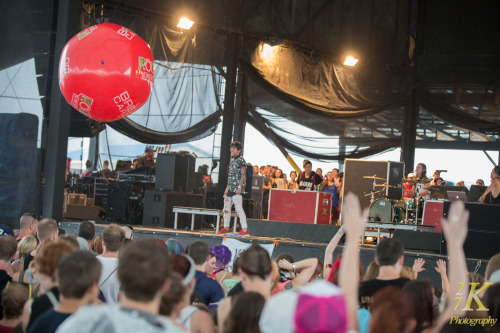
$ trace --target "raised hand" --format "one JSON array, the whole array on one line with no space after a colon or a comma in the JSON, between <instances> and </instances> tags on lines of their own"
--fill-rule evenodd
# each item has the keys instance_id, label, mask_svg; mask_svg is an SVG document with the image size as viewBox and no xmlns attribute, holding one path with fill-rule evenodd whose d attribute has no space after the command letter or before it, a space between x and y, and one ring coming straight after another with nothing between
<instances>
[{"instance_id":1,"label":"raised hand","mask_svg":"<svg viewBox=\"0 0 500 333\"><path fill-rule=\"evenodd\" d=\"M462 246L465 241L468 231L468 226L469 212L465 209L465 205L460 201L456 201L451 204L448 214L448 218L442 218L442 226L446 241L451 244L458 246Z\"/></svg>"},{"instance_id":2,"label":"raised hand","mask_svg":"<svg viewBox=\"0 0 500 333\"><path fill-rule=\"evenodd\" d=\"M360 236L363 232L365 228L367 222L368 212L367 208L362 211L360 207L359 201L356 195L352 193L350 193L345 196L344 200L342 213L343 229L347 235Z\"/></svg>"},{"instance_id":3,"label":"raised hand","mask_svg":"<svg viewBox=\"0 0 500 333\"><path fill-rule=\"evenodd\" d=\"M447 268L446 266L446 262L444 260L440 259L437 262L436 260L436 265L435 270L441 275L446 275Z\"/></svg>"},{"instance_id":4,"label":"raised hand","mask_svg":"<svg viewBox=\"0 0 500 333\"><path fill-rule=\"evenodd\" d=\"M425 260L422 258L418 258L414 260L414 264L412 268L413 271L417 274L425 270L425 268L423 268L424 263L425 265Z\"/></svg>"}]
</instances>

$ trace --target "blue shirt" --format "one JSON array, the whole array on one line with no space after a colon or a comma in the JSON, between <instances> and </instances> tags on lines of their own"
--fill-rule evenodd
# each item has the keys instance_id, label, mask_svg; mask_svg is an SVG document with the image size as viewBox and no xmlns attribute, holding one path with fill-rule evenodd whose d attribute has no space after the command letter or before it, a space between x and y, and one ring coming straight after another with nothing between
<instances>
[{"instance_id":1,"label":"blue shirt","mask_svg":"<svg viewBox=\"0 0 500 333\"><path fill-rule=\"evenodd\" d=\"M206 276L203 272L197 270L195 275L196 279L195 291L199 292L202 295L204 302L207 306L211 303L216 303L220 301L224 296L223 290L219 283L215 280L211 278Z\"/></svg>"},{"instance_id":2,"label":"blue shirt","mask_svg":"<svg viewBox=\"0 0 500 333\"><path fill-rule=\"evenodd\" d=\"M323 192L330 193L332 193L332 207L336 207L338 204L338 200L337 189L335 185L329 186L328 185L324 187Z\"/></svg>"}]
</instances>

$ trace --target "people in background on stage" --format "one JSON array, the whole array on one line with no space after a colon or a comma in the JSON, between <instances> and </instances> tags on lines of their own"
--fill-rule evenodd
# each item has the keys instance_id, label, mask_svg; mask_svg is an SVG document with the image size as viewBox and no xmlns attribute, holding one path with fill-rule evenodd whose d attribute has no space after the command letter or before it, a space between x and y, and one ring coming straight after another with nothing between
<instances>
[{"instance_id":1,"label":"people in background on stage","mask_svg":"<svg viewBox=\"0 0 500 333\"><path fill-rule=\"evenodd\" d=\"M131 169L135 169L137 167L137 163L138 159L133 159L132 166L131 164Z\"/></svg>"},{"instance_id":2,"label":"people in background on stage","mask_svg":"<svg viewBox=\"0 0 500 333\"><path fill-rule=\"evenodd\" d=\"M500 203L500 166L495 166L491 172L491 182L489 186L479 200L482 203L492 204L496 204L499 205Z\"/></svg>"},{"instance_id":3,"label":"people in background on stage","mask_svg":"<svg viewBox=\"0 0 500 333\"><path fill-rule=\"evenodd\" d=\"M106 159L103 163L103 167L101 171L103 177L108 178L112 177L112 170L109 169L109 161L107 160Z\"/></svg>"},{"instance_id":4,"label":"people in background on stage","mask_svg":"<svg viewBox=\"0 0 500 333\"><path fill-rule=\"evenodd\" d=\"M323 192L330 193L332 193L332 208L331 213L333 224L336 224L336 222L339 216L338 215L337 207L338 203L338 196L337 187L334 180L331 172L330 172L325 175L325 179L327 183L323 188Z\"/></svg>"},{"instance_id":5,"label":"people in background on stage","mask_svg":"<svg viewBox=\"0 0 500 333\"><path fill-rule=\"evenodd\" d=\"M271 177L270 180L272 189L273 188L278 188L279 183L278 179L283 179L283 184L285 184L285 181L283 173L281 169L276 169L274 173L274 177ZM283 188L285 187L281 187L279 188Z\"/></svg>"},{"instance_id":6,"label":"people in background on stage","mask_svg":"<svg viewBox=\"0 0 500 333\"><path fill-rule=\"evenodd\" d=\"M426 181L428 180L426 172L426 165L423 163L418 163L415 170L415 175L417 179L418 180L422 182L416 184L416 188L418 195L418 199L422 199L426 200L430 198L429 187L430 189L430 183L428 182L423 182L421 181Z\"/></svg>"},{"instance_id":7,"label":"people in background on stage","mask_svg":"<svg viewBox=\"0 0 500 333\"><path fill-rule=\"evenodd\" d=\"M259 169L259 171L260 175L266 177L268 172L268 170L266 166L261 166Z\"/></svg>"},{"instance_id":8,"label":"people in background on stage","mask_svg":"<svg viewBox=\"0 0 500 333\"><path fill-rule=\"evenodd\" d=\"M442 182L444 180L441 177L441 171L439 170L435 170L433 173L432 179L430 185L431 186L439 186L436 183L437 179L440 178L441 178Z\"/></svg>"},{"instance_id":9,"label":"people in background on stage","mask_svg":"<svg viewBox=\"0 0 500 333\"><path fill-rule=\"evenodd\" d=\"M304 171L300 173L298 179L299 189L306 190L310 191L315 189L315 186L320 186L320 190L322 190L326 184L323 182L323 178L317 174L312 170L312 165L311 161L307 159L303 161L303 165Z\"/></svg>"},{"instance_id":10,"label":"people in background on stage","mask_svg":"<svg viewBox=\"0 0 500 333\"><path fill-rule=\"evenodd\" d=\"M253 169L254 173L252 174L256 175L259 175L259 166L257 165L253 165Z\"/></svg>"},{"instance_id":11,"label":"people in background on stage","mask_svg":"<svg viewBox=\"0 0 500 333\"><path fill-rule=\"evenodd\" d=\"M434 178L434 182L435 186L444 186L445 184L445 182L443 178L439 177L435 179Z\"/></svg>"},{"instance_id":12,"label":"people in background on stage","mask_svg":"<svg viewBox=\"0 0 500 333\"><path fill-rule=\"evenodd\" d=\"M198 171L198 172L202 174L203 183L211 184L213 183L212 179L209 174L208 169L209 168L207 164L199 166Z\"/></svg>"},{"instance_id":13,"label":"people in background on stage","mask_svg":"<svg viewBox=\"0 0 500 333\"><path fill-rule=\"evenodd\" d=\"M297 181L297 173L295 171L291 171L290 174L290 178L288 182L288 189L298 189L299 187Z\"/></svg>"},{"instance_id":14,"label":"people in background on stage","mask_svg":"<svg viewBox=\"0 0 500 333\"><path fill-rule=\"evenodd\" d=\"M410 182L405 182L403 185L403 197L406 198L413 198L414 196L415 186L416 185ZM413 180L416 178L414 173L409 173L406 179L409 180Z\"/></svg>"},{"instance_id":15,"label":"people in background on stage","mask_svg":"<svg viewBox=\"0 0 500 333\"><path fill-rule=\"evenodd\" d=\"M242 145L239 141L235 141L230 144L231 161L230 162L228 176L228 184L224 193L224 206L223 210L224 216L224 227L218 232L221 234L231 233L229 227L232 205L234 204L239 220L240 218L241 229L238 234L241 236L248 236L249 234L247 227L246 215L243 209L243 201L241 193L246 184L246 163L242 155Z\"/></svg>"},{"instance_id":16,"label":"people in background on stage","mask_svg":"<svg viewBox=\"0 0 500 333\"><path fill-rule=\"evenodd\" d=\"M477 179L476 181L476 185L479 186L485 186L485 184L483 180L481 179Z\"/></svg>"},{"instance_id":17,"label":"people in background on stage","mask_svg":"<svg viewBox=\"0 0 500 333\"><path fill-rule=\"evenodd\" d=\"M319 176L323 177L323 170L321 168L317 168L316 172Z\"/></svg>"},{"instance_id":18,"label":"people in background on stage","mask_svg":"<svg viewBox=\"0 0 500 333\"><path fill-rule=\"evenodd\" d=\"M93 171L92 166L92 162L89 160L87 160L86 163L86 171L79 176L82 177L86 177L91 175Z\"/></svg>"},{"instance_id":19,"label":"people in background on stage","mask_svg":"<svg viewBox=\"0 0 500 333\"><path fill-rule=\"evenodd\" d=\"M149 147L146 147L144 156L139 157L135 168L140 168L144 167L155 168L154 153L154 152L153 148Z\"/></svg>"}]
</instances>

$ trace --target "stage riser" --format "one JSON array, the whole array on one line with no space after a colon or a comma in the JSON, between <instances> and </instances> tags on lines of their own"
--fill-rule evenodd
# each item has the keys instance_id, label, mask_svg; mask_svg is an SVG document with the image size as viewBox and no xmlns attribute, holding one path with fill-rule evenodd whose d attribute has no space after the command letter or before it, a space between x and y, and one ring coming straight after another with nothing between
<instances>
[{"instance_id":1,"label":"stage riser","mask_svg":"<svg viewBox=\"0 0 500 333\"><path fill-rule=\"evenodd\" d=\"M288 238L296 240L306 241L323 242L328 243L338 230L339 226L306 224L302 223L295 223L275 221L248 219L248 226L251 234L256 236Z\"/></svg>"},{"instance_id":2,"label":"stage riser","mask_svg":"<svg viewBox=\"0 0 500 333\"><path fill-rule=\"evenodd\" d=\"M403 230L395 230L393 237L399 239L403 244L406 250L410 250L431 251L436 253L440 253L441 247L441 234L426 232Z\"/></svg>"}]
</instances>

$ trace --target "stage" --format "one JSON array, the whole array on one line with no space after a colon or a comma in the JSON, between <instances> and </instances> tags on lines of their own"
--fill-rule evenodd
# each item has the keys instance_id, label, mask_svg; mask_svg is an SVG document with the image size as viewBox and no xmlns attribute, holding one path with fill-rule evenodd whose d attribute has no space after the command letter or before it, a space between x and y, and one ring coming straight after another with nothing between
<instances>
[{"instance_id":1,"label":"stage","mask_svg":"<svg viewBox=\"0 0 500 333\"><path fill-rule=\"evenodd\" d=\"M273 258L282 253L290 253L296 261L311 257L317 257L323 261L325 248L330 240L337 231L339 227L328 225L320 225L249 219L248 226L251 236L237 239L246 243L256 242L260 244L275 244ZM426 262L424 266L425 271L419 274L419 278L429 278L435 286L441 286L440 276L434 269L436 261L440 259L446 260L446 256L441 254L439 246L441 242L440 234L426 232L402 230L397 230L394 236L399 238L405 245L405 256L404 263L411 267L416 258L423 258ZM184 247L191 242L200 239L208 243L210 247L222 243L224 236L217 235L214 228L208 229L190 230L154 227L134 225L134 239L149 238L158 238L164 240L171 238L178 240ZM366 242L360 248L360 256L362 265L365 269L373 259L375 254L376 243ZM484 275L487 260L467 258L467 266L469 271ZM58 224L69 234L76 235L80 221L63 221ZM96 223L96 235L101 234L107 223ZM343 251L343 238L334 252L334 258Z\"/></svg>"}]
</instances>

